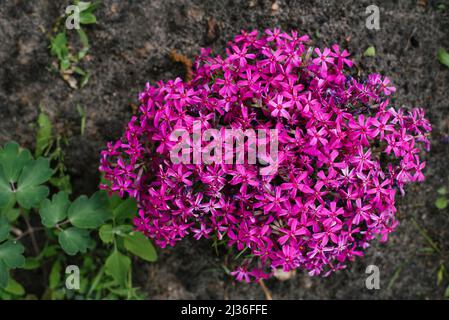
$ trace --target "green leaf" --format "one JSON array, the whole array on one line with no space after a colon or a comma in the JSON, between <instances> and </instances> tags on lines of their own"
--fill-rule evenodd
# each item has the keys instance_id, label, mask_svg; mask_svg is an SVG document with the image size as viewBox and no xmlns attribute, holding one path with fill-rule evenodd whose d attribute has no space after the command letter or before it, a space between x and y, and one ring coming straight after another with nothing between
<instances>
[{"instance_id":1,"label":"green leaf","mask_svg":"<svg viewBox=\"0 0 449 320\"><path fill-rule=\"evenodd\" d=\"M123 201L118 195L114 193L115 194L113 194L109 196L108 194L108 200L110 207L112 211L118 207ZM106 184L102 179L101 184Z\"/></svg>"},{"instance_id":2,"label":"green leaf","mask_svg":"<svg viewBox=\"0 0 449 320\"><path fill-rule=\"evenodd\" d=\"M449 54L445 49L441 48L440 47L437 51L437 55L439 60L441 64L446 65L444 66L449 67Z\"/></svg>"},{"instance_id":3,"label":"green leaf","mask_svg":"<svg viewBox=\"0 0 449 320\"><path fill-rule=\"evenodd\" d=\"M62 60L60 62L60 69L65 70L69 69L71 65L71 64L70 60L66 59Z\"/></svg>"},{"instance_id":4,"label":"green leaf","mask_svg":"<svg viewBox=\"0 0 449 320\"><path fill-rule=\"evenodd\" d=\"M84 135L86 124L86 112L85 108L78 104L76 108L81 118L80 131L82 136Z\"/></svg>"},{"instance_id":5,"label":"green leaf","mask_svg":"<svg viewBox=\"0 0 449 320\"><path fill-rule=\"evenodd\" d=\"M54 257L58 255L60 246L56 244L52 244L54 245L49 245L45 247L44 248L41 253L42 257L49 258Z\"/></svg>"},{"instance_id":6,"label":"green leaf","mask_svg":"<svg viewBox=\"0 0 449 320\"><path fill-rule=\"evenodd\" d=\"M0 242L1 242L7 239L9 235L10 229L9 221L5 218L0 216Z\"/></svg>"},{"instance_id":7,"label":"green leaf","mask_svg":"<svg viewBox=\"0 0 449 320\"><path fill-rule=\"evenodd\" d=\"M97 228L105 222L105 220L111 216L111 212L109 211L107 195L106 193L100 191L96 192L89 200L85 195L81 196L73 202L68 211L68 216L71 223L78 228L89 229Z\"/></svg>"},{"instance_id":8,"label":"green leaf","mask_svg":"<svg viewBox=\"0 0 449 320\"><path fill-rule=\"evenodd\" d=\"M434 248L430 247L425 247L424 248L420 248L416 251L419 253L428 254L434 254L435 252Z\"/></svg>"},{"instance_id":9,"label":"green leaf","mask_svg":"<svg viewBox=\"0 0 449 320\"><path fill-rule=\"evenodd\" d=\"M120 225L115 227L113 230L114 234L116 234L123 237L130 234L133 230L133 226L125 224L124 225Z\"/></svg>"},{"instance_id":10,"label":"green leaf","mask_svg":"<svg viewBox=\"0 0 449 320\"><path fill-rule=\"evenodd\" d=\"M70 255L74 255L79 252L84 253L92 246L92 240L87 230L79 229L74 227L70 227L60 233L58 237L59 243L65 252Z\"/></svg>"},{"instance_id":11,"label":"green leaf","mask_svg":"<svg viewBox=\"0 0 449 320\"><path fill-rule=\"evenodd\" d=\"M80 21L78 21L82 24L93 24L97 23L97 20L94 14L90 13L91 12L82 11L80 14Z\"/></svg>"},{"instance_id":12,"label":"green leaf","mask_svg":"<svg viewBox=\"0 0 449 320\"><path fill-rule=\"evenodd\" d=\"M85 87L85 86L88 82L90 78L90 74L88 72L84 72L86 73L82 76L82 78L80 82L80 86L81 88Z\"/></svg>"},{"instance_id":13,"label":"green leaf","mask_svg":"<svg viewBox=\"0 0 449 320\"><path fill-rule=\"evenodd\" d=\"M23 266L25 262L25 259L23 255L24 247L19 242L10 240L0 245L0 262L3 262L7 268L15 268Z\"/></svg>"},{"instance_id":14,"label":"green leaf","mask_svg":"<svg viewBox=\"0 0 449 320\"><path fill-rule=\"evenodd\" d=\"M15 195L13 191L11 190L11 186L4 175L2 168L0 166L0 208L8 206L8 204L15 203Z\"/></svg>"},{"instance_id":15,"label":"green leaf","mask_svg":"<svg viewBox=\"0 0 449 320\"><path fill-rule=\"evenodd\" d=\"M112 226L111 224L107 224L102 226L101 227L99 230L99 236L103 243L112 243L114 235Z\"/></svg>"},{"instance_id":16,"label":"green leaf","mask_svg":"<svg viewBox=\"0 0 449 320\"><path fill-rule=\"evenodd\" d=\"M86 73L83 69L79 67L75 67L74 70L75 73L82 76L85 75L86 75Z\"/></svg>"},{"instance_id":17,"label":"green leaf","mask_svg":"<svg viewBox=\"0 0 449 320\"><path fill-rule=\"evenodd\" d=\"M41 265L41 263L40 258L32 257L27 257L25 263L22 268L22 269L29 270L34 270L40 267Z\"/></svg>"},{"instance_id":18,"label":"green leaf","mask_svg":"<svg viewBox=\"0 0 449 320\"><path fill-rule=\"evenodd\" d=\"M444 296L446 299L449 298L449 286L448 286L445 291Z\"/></svg>"},{"instance_id":19,"label":"green leaf","mask_svg":"<svg viewBox=\"0 0 449 320\"><path fill-rule=\"evenodd\" d=\"M365 51L363 54L365 57L375 57L376 53L376 51L374 46L369 46Z\"/></svg>"},{"instance_id":20,"label":"green leaf","mask_svg":"<svg viewBox=\"0 0 449 320\"><path fill-rule=\"evenodd\" d=\"M92 12L96 9L97 5L97 3L88 2L82 1L78 1L76 4L81 12L87 11L88 12Z\"/></svg>"},{"instance_id":21,"label":"green leaf","mask_svg":"<svg viewBox=\"0 0 449 320\"><path fill-rule=\"evenodd\" d=\"M22 285L17 282L13 278L9 277L7 285L4 289L7 292L16 296L21 296L25 294L25 290Z\"/></svg>"},{"instance_id":22,"label":"green leaf","mask_svg":"<svg viewBox=\"0 0 449 320\"><path fill-rule=\"evenodd\" d=\"M49 288L52 290L56 289L58 286L61 280L61 264L59 260L56 260L53 265L50 272L49 279Z\"/></svg>"},{"instance_id":23,"label":"green leaf","mask_svg":"<svg viewBox=\"0 0 449 320\"><path fill-rule=\"evenodd\" d=\"M442 284L444 277L445 270L444 265L440 265L440 267L437 274L437 285L440 286Z\"/></svg>"},{"instance_id":24,"label":"green leaf","mask_svg":"<svg viewBox=\"0 0 449 320\"><path fill-rule=\"evenodd\" d=\"M5 264L0 260L0 288L4 288L7 286L9 279L9 270Z\"/></svg>"},{"instance_id":25,"label":"green leaf","mask_svg":"<svg viewBox=\"0 0 449 320\"><path fill-rule=\"evenodd\" d=\"M448 204L448 199L444 198L446 197L441 197L436 200L435 205L437 208L441 210L447 208Z\"/></svg>"},{"instance_id":26,"label":"green leaf","mask_svg":"<svg viewBox=\"0 0 449 320\"><path fill-rule=\"evenodd\" d=\"M5 145L3 149L0 149L0 166L3 170L3 176L7 182L16 183L22 170L27 164L33 160L31 153L25 149L21 149L17 143L13 142L10 142Z\"/></svg>"},{"instance_id":27,"label":"green leaf","mask_svg":"<svg viewBox=\"0 0 449 320\"><path fill-rule=\"evenodd\" d=\"M77 30L79 35L80 41L83 47L82 48L78 53L77 57L79 61L80 60L84 58L89 50L89 43L87 35L84 30L80 28L80 29Z\"/></svg>"},{"instance_id":28,"label":"green leaf","mask_svg":"<svg viewBox=\"0 0 449 320\"><path fill-rule=\"evenodd\" d=\"M52 135L52 124L49 118L42 108L38 117L38 128L36 140L35 158L42 156L44 152L48 147L51 143L53 138Z\"/></svg>"},{"instance_id":29,"label":"green leaf","mask_svg":"<svg viewBox=\"0 0 449 320\"><path fill-rule=\"evenodd\" d=\"M48 196L49 192L48 188L44 186L29 186L31 187L24 188L20 190L21 191L17 193L17 200L18 202L23 208L28 209L33 208L31 207L37 208L42 201L43 200Z\"/></svg>"},{"instance_id":30,"label":"green leaf","mask_svg":"<svg viewBox=\"0 0 449 320\"><path fill-rule=\"evenodd\" d=\"M39 158L25 166L18 180L16 194L18 203L25 209L29 209L32 207L38 207L41 202L48 196L49 191L47 187L41 185L49 180L53 174L53 171L50 167L49 160L45 158Z\"/></svg>"},{"instance_id":31,"label":"green leaf","mask_svg":"<svg viewBox=\"0 0 449 320\"><path fill-rule=\"evenodd\" d=\"M126 287L127 280L131 265L131 262L130 258L122 254L117 250L115 249L112 253L107 259L105 265L105 272L109 275L122 287Z\"/></svg>"},{"instance_id":32,"label":"green leaf","mask_svg":"<svg viewBox=\"0 0 449 320\"><path fill-rule=\"evenodd\" d=\"M136 215L138 209L136 200L132 198L128 198L120 203L113 211L113 214L114 218L120 221L123 221L127 219L130 219Z\"/></svg>"},{"instance_id":33,"label":"green leaf","mask_svg":"<svg viewBox=\"0 0 449 320\"><path fill-rule=\"evenodd\" d=\"M70 205L69 198L67 192L62 191L57 194L53 196L52 201L45 199L42 203L40 209L40 213L42 224L47 227L50 228L54 227L57 223L61 221L67 217L67 212Z\"/></svg>"},{"instance_id":34,"label":"green leaf","mask_svg":"<svg viewBox=\"0 0 449 320\"><path fill-rule=\"evenodd\" d=\"M439 195L446 195L447 193L447 189L444 187L442 187L438 189L437 192Z\"/></svg>"},{"instance_id":35,"label":"green leaf","mask_svg":"<svg viewBox=\"0 0 449 320\"><path fill-rule=\"evenodd\" d=\"M12 223L13 222L15 222L20 214L20 210L17 208L12 208L8 206L0 210L0 211L7 220ZM14 201L15 203L15 200Z\"/></svg>"},{"instance_id":36,"label":"green leaf","mask_svg":"<svg viewBox=\"0 0 449 320\"><path fill-rule=\"evenodd\" d=\"M146 261L153 262L157 260L157 255L156 251L154 247L147 237L145 237L142 233L138 232L132 232L128 235L124 237L124 245L127 250Z\"/></svg>"},{"instance_id":37,"label":"green leaf","mask_svg":"<svg viewBox=\"0 0 449 320\"><path fill-rule=\"evenodd\" d=\"M67 192L69 194L73 193L72 192L72 188L69 175L65 175L58 177L54 177L49 180L50 184L57 188L59 190Z\"/></svg>"},{"instance_id":38,"label":"green leaf","mask_svg":"<svg viewBox=\"0 0 449 320\"><path fill-rule=\"evenodd\" d=\"M67 45L67 38L65 32L61 32L51 39L50 47L51 51L51 53L54 55L61 61L67 61L68 59L69 51Z\"/></svg>"},{"instance_id":39,"label":"green leaf","mask_svg":"<svg viewBox=\"0 0 449 320\"><path fill-rule=\"evenodd\" d=\"M42 184L46 182L50 179L53 174L53 170L50 168L50 164L49 159L44 158L40 158L25 166L19 178L18 183L18 189L22 188L26 188L32 186L36 186Z\"/></svg>"}]
</instances>

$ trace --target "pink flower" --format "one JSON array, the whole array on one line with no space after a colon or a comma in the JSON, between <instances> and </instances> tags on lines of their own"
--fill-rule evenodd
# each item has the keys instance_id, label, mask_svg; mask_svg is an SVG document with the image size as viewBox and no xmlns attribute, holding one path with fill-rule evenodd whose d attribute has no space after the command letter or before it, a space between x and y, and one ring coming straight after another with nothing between
<instances>
[{"instance_id":1,"label":"pink flower","mask_svg":"<svg viewBox=\"0 0 449 320\"><path fill-rule=\"evenodd\" d=\"M272 100L268 103L272 108L273 106L273 111L271 112L271 116L276 117L280 116L286 118L290 118L290 115L286 109L291 107L292 103L290 102L283 102L283 98L285 98L281 95L277 95L276 100Z\"/></svg>"},{"instance_id":2,"label":"pink flower","mask_svg":"<svg viewBox=\"0 0 449 320\"><path fill-rule=\"evenodd\" d=\"M233 276L240 281L256 281L270 277L275 267L287 271L299 268L308 271L310 275L327 276L361 255L377 235L385 242L397 226L395 199L399 190L403 195L405 184L424 180L425 162L421 151L429 149L428 133L432 129L422 109L405 110L392 108L387 97L395 91L388 78L375 73L361 79L354 78L349 52L337 45L327 48L315 48L308 45L309 36L293 32L289 34L274 28L263 33L242 31L229 46L224 57L211 56L211 50L202 49L196 61L192 80L187 83L179 78L146 86L140 95L139 113L131 118L121 139L108 145L101 153L100 168L108 182L100 187L121 196L137 199L139 211L134 220L136 229L152 239L159 247L172 246L189 235L197 240L212 237L225 244L235 253ZM277 170L266 175L260 173L272 155L264 154L255 164L238 154L234 148L222 159L212 162L172 163L170 153L178 142L171 134L180 129L190 138L185 141L188 152L208 153L206 141L193 142L192 134L197 134L198 126L202 132L216 128L224 136L225 129L243 130L276 130L278 138ZM260 146L268 147L273 141L267 137L255 148L245 141L245 148L253 156Z\"/></svg>"}]
</instances>

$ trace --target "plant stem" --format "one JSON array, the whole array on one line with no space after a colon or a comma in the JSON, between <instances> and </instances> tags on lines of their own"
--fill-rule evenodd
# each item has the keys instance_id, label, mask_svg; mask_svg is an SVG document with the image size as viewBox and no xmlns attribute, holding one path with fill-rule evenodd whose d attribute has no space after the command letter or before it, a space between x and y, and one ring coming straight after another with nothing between
<instances>
[{"instance_id":1,"label":"plant stem","mask_svg":"<svg viewBox=\"0 0 449 320\"><path fill-rule=\"evenodd\" d=\"M23 217L28 229L26 232L29 233L32 243L34 251L35 251L35 255L38 256L40 251L37 241L36 236L35 238L34 230L29 221L27 217L23 214L22 215Z\"/></svg>"},{"instance_id":2,"label":"plant stem","mask_svg":"<svg viewBox=\"0 0 449 320\"><path fill-rule=\"evenodd\" d=\"M259 283L261 287L264 292L266 299L267 300L273 300L271 293L267 287L266 286L262 278L261 280L260 278Z\"/></svg>"}]
</instances>

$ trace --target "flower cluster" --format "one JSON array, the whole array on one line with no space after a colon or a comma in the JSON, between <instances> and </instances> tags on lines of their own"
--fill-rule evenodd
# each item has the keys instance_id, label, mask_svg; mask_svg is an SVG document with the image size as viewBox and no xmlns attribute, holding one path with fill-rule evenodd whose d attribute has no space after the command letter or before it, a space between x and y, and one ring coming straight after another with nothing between
<instances>
[{"instance_id":1,"label":"flower cluster","mask_svg":"<svg viewBox=\"0 0 449 320\"><path fill-rule=\"evenodd\" d=\"M422 180L425 163L420 160L421 149L429 149L428 134L432 128L421 109L405 110L392 108L386 96L395 91L388 78L373 73L362 81L351 76L353 62L348 58L349 53L336 45L321 50L307 45L309 37L296 32L286 33L274 28L262 34L256 31L240 33L230 44L225 56L211 56L210 50L203 49L196 61L193 79L187 83L178 78L152 86L148 84L140 96L140 112L129 123L123 137L103 150L100 169L109 183L101 187L124 196L136 198L139 204L139 215L135 219L136 228L151 238L160 246L173 245L190 233L196 239L214 237L239 251L239 263L233 274L239 280L250 281L268 277L278 268L288 271L297 268L306 269L311 275L326 274L341 269L356 256L360 256L377 235L384 242L397 225L395 199L397 191L403 192L405 184ZM182 128L192 133L194 121L200 121L202 128L273 129L278 130L278 170L270 175L261 175L258 169L262 164L197 163L193 164L173 163L168 154L177 142L170 137L173 130Z\"/></svg>"}]
</instances>

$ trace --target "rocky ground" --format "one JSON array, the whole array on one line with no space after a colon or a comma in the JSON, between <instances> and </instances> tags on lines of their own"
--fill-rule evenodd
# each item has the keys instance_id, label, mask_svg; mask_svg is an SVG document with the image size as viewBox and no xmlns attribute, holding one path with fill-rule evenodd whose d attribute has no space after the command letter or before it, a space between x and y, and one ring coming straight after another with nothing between
<instances>
[{"instance_id":1,"label":"rocky ground","mask_svg":"<svg viewBox=\"0 0 449 320\"><path fill-rule=\"evenodd\" d=\"M434 128L432 135L432 149L428 157L427 179L425 183L409 187L407 195L399 201L400 226L385 245L374 244L365 257L356 261L349 269L325 278L311 278L301 271L287 281L269 280L266 284L275 299L345 298L350 299L370 298L395 299L404 298L441 299L448 283L438 286L436 274L441 261L448 257L420 253L420 249L429 246L413 221L427 231L443 252L449 252L449 212L435 209L436 188L448 183L449 145L444 142L449 132L449 70L439 63L436 54L438 47L449 49L449 0L392 1L367 1L221 0L172 0L134 1L104 0L97 11L98 24L86 28L92 47L83 65L93 75L84 89L74 90L56 73L48 71L54 59L48 53L48 35L56 19L67 5L67 1L39 0L0 0L0 144L12 139L30 148L34 147L35 133L34 124L41 104L50 115L54 123L69 136L70 145L66 149L66 161L76 192L89 194L97 189L99 152L107 141L117 139L129 119L138 94L145 83L184 75L183 67L169 59L169 52L173 49L191 58L204 46L210 46L217 53L223 53L226 43L241 29L280 27L286 30L295 29L310 35L316 45L329 45L336 42L348 47L362 75L375 71L389 76L398 89L394 99L396 105L421 106L426 110ZM265 298L260 285L235 283L223 270L223 257L216 255L208 242L184 241L174 248L161 250L159 262L149 265L139 265L135 272L136 284L144 288L151 298L186 299ZM372 263L380 267L381 290L368 290L365 286L365 268ZM365 10L370 3L380 6L380 30L367 30ZM77 104L84 105L88 113L86 132L81 136ZM376 57L364 57L363 53L368 46L375 46Z\"/></svg>"}]
</instances>

